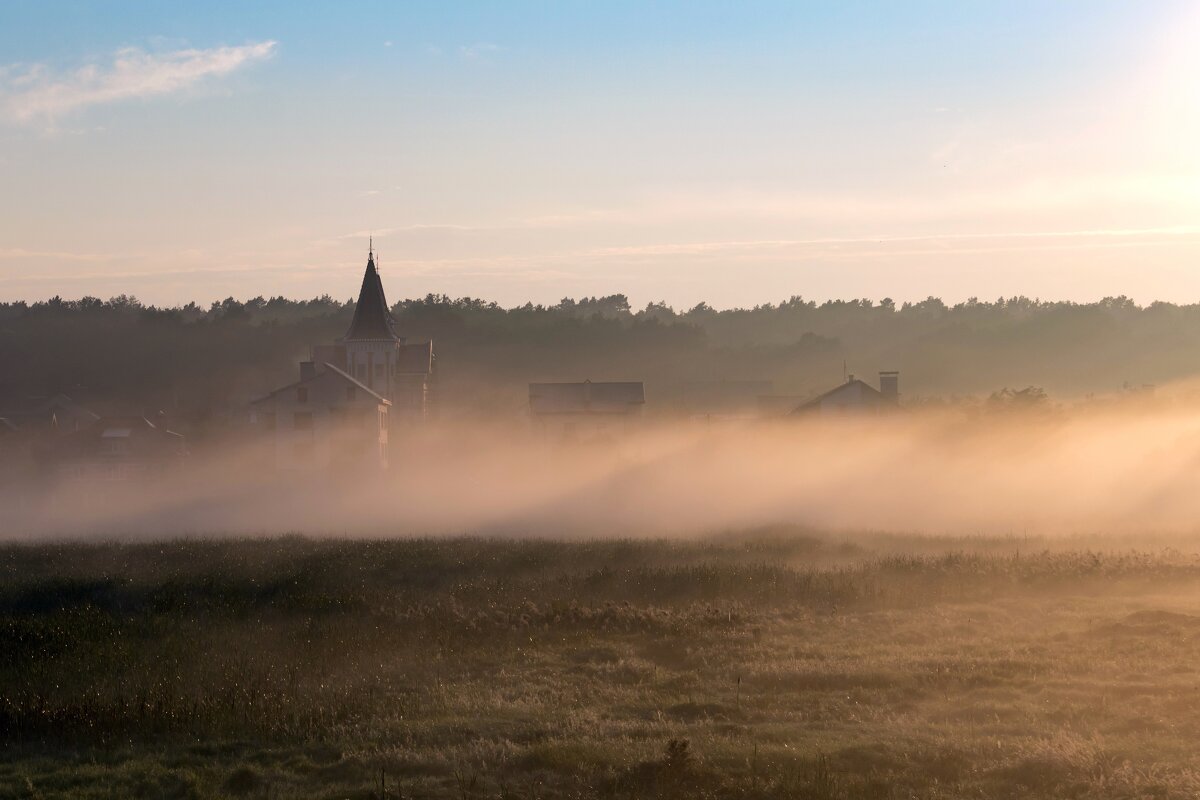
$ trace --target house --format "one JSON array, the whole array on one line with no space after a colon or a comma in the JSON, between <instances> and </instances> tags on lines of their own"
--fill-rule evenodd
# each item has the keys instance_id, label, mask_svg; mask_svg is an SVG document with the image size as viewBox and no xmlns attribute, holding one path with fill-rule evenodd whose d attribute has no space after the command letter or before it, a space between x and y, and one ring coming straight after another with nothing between
<instances>
[{"instance_id":1,"label":"house","mask_svg":"<svg viewBox=\"0 0 1200 800\"><path fill-rule=\"evenodd\" d=\"M63 394L50 396L38 396L13 399L0 404L0 418L4 419L10 428L32 434L78 431L91 425L99 419L98 415Z\"/></svg>"},{"instance_id":2,"label":"house","mask_svg":"<svg viewBox=\"0 0 1200 800\"><path fill-rule=\"evenodd\" d=\"M283 469L320 469L335 467L387 468L389 444L396 429L426 420L429 390L434 367L434 354L432 341L409 343L399 333L388 306L371 242L366 268L351 323L345 335L333 343L313 346L310 359L301 364L301 379L250 404L249 423L272 440L274 464Z\"/></svg>"},{"instance_id":3,"label":"house","mask_svg":"<svg viewBox=\"0 0 1200 800\"><path fill-rule=\"evenodd\" d=\"M280 469L292 470L347 469L382 470L388 466L389 416L391 401L331 363L303 362L300 367L300 379L251 403L250 423L268 438L273 462Z\"/></svg>"},{"instance_id":4,"label":"house","mask_svg":"<svg viewBox=\"0 0 1200 800\"><path fill-rule=\"evenodd\" d=\"M643 382L594 382L586 380L582 382L529 383L529 404L531 417L536 425L548 436L565 441L583 440L614 436L625 432L636 426L641 417L645 402Z\"/></svg>"},{"instance_id":5,"label":"house","mask_svg":"<svg viewBox=\"0 0 1200 800\"><path fill-rule=\"evenodd\" d=\"M799 405L805 401L806 396L793 394L767 394L758 397L758 415L763 418L776 418L789 415L796 410Z\"/></svg>"},{"instance_id":6,"label":"house","mask_svg":"<svg viewBox=\"0 0 1200 800\"><path fill-rule=\"evenodd\" d=\"M806 402L794 410L792 414L810 414L833 415L856 414L878 414L892 411L899 407L899 373L894 371L879 372L880 389L876 389L851 374L845 383Z\"/></svg>"},{"instance_id":7,"label":"house","mask_svg":"<svg viewBox=\"0 0 1200 800\"><path fill-rule=\"evenodd\" d=\"M186 440L181 434L161 428L142 416L107 416L99 418L87 427L68 433L57 440L49 451L51 460L60 479L79 482L131 482L165 474L182 463L187 454Z\"/></svg>"},{"instance_id":8,"label":"house","mask_svg":"<svg viewBox=\"0 0 1200 800\"><path fill-rule=\"evenodd\" d=\"M35 481L45 478L47 471L53 471L55 448L61 435L76 432L92 425L101 417L64 395L10 398L0 403L0 484L12 484L23 481Z\"/></svg>"},{"instance_id":9,"label":"house","mask_svg":"<svg viewBox=\"0 0 1200 800\"><path fill-rule=\"evenodd\" d=\"M345 335L334 343L314 346L311 359L318 371L330 363L391 403L390 424L397 427L421 422L426 418L430 383L434 367L433 343L429 341L409 343L398 332L386 300L372 245L369 249L367 266L351 323Z\"/></svg>"}]
</instances>

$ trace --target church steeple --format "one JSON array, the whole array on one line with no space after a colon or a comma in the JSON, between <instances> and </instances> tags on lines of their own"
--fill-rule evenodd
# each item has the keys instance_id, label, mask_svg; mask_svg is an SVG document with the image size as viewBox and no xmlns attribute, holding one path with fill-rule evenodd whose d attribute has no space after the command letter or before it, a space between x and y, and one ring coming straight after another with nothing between
<instances>
[{"instance_id":1,"label":"church steeple","mask_svg":"<svg viewBox=\"0 0 1200 800\"><path fill-rule=\"evenodd\" d=\"M349 329L344 337L344 341L369 340L401 340L395 331L395 322L390 313L376 265L372 239L369 244L368 261L353 318Z\"/></svg>"}]
</instances>

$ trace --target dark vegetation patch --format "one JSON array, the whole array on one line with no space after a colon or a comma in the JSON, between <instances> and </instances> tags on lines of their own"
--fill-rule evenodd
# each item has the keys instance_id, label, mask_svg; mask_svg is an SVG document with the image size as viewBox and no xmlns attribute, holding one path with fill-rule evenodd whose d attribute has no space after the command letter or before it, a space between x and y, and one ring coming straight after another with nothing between
<instances>
[{"instance_id":1,"label":"dark vegetation patch","mask_svg":"<svg viewBox=\"0 0 1200 800\"><path fill-rule=\"evenodd\" d=\"M1176 551L1051 550L1019 554L995 542L921 542L898 554L899 540L876 536L847 542L767 531L706 541L330 541L299 538L0 547L0 797L378 797L383 784L393 797L520 798L745 798L1195 796L1179 743L1200 737L1193 694L1195 603L1161 604L1147 598L1195 591L1200 564Z\"/></svg>"}]
</instances>

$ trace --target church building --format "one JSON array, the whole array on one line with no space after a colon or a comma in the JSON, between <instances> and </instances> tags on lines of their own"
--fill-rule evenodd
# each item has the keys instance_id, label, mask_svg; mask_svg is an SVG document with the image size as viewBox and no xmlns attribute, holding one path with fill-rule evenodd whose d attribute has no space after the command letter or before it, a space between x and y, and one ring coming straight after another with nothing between
<instances>
[{"instance_id":1,"label":"church building","mask_svg":"<svg viewBox=\"0 0 1200 800\"><path fill-rule=\"evenodd\" d=\"M352 321L345 335L335 343L315 346L312 352L312 361L318 371L327 363L334 365L390 402L390 417L393 428L423 421L426 416L430 381L434 362L432 342L407 343L405 338L397 333L395 321L390 312L371 246L366 268Z\"/></svg>"},{"instance_id":2,"label":"church building","mask_svg":"<svg viewBox=\"0 0 1200 800\"><path fill-rule=\"evenodd\" d=\"M280 469L312 469L362 467L370 469L387 468L390 433L425 420L433 361L432 342L409 343L396 332L396 324L387 305L372 246L351 324L345 335L333 343L313 346L311 360L300 363L300 380L251 403L250 424L273 438L274 461Z\"/></svg>"}]
</instances>

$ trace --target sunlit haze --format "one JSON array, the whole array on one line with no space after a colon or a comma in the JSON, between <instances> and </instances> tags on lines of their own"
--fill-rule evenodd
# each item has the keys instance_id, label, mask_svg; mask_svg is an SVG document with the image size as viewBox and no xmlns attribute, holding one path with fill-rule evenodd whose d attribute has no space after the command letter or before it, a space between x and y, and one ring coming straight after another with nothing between
<instances>
[{"instance_id":1,"label":"sunlit haze","mask_svg":"<svg viewBox=\"0 0 1200 800\"><path fill-rule=\"evenodd\" d=\"M460 800L1196 800L1200 795L1200 0L498 0L486 1L0 0L0 798Z\"/></svg>"},{"instance_id":2,"label":"sunlit haze","mask_svg":"<svg viewBox=\"0 0 1200 800\"><path fill-rule=\"evenodd\" d=\"M790 296L960 300L1014 295L1083 301L1124 294L1139 301L1196 302L1200 292L1200 5L1190 2L996 2L568 4L337 3L296 14L292 3L141 3L9 2L0 14L0 301L129 294L169 306L232 296L349 297L357 285L370 235L393 300L440 292L517 304L623 291L638 306L661 299L681 309L705 301L719 308L776 302Z\"/></svg>"}]
</instances>

